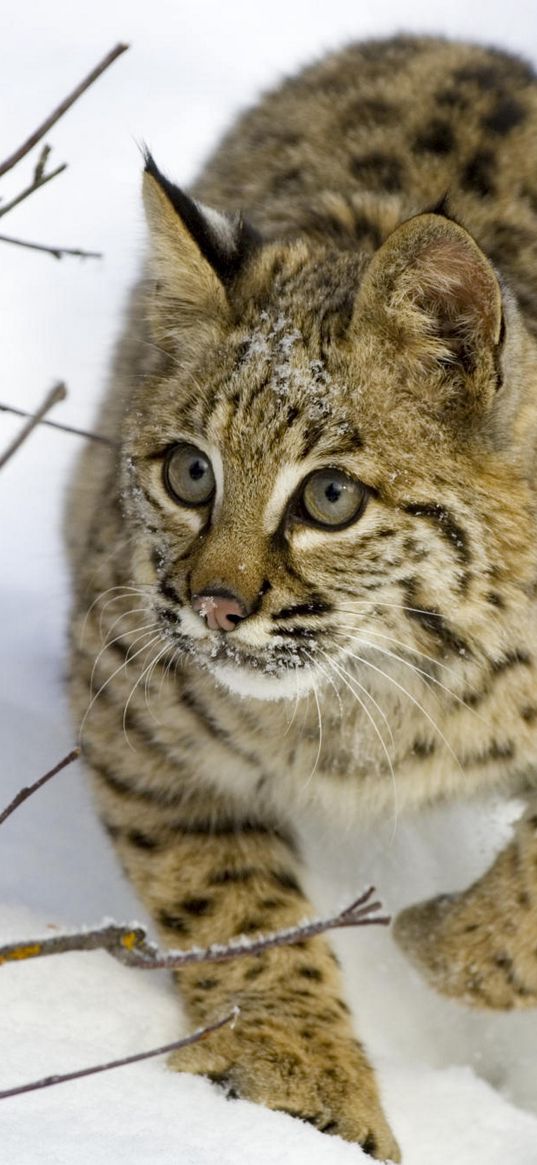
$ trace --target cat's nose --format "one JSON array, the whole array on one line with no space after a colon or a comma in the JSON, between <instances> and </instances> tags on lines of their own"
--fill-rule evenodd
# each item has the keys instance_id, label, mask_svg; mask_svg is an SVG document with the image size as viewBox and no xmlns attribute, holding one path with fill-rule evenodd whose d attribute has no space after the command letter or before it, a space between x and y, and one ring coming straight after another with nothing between
<instances>
[{"instance_id":1,"label":"cat's nose","mask_svg":"<svg viewBox=\"0 0 537 1165\"><path fill-rule=\"evenodd\" d=\"M209 630L232 631L238 623L246 617L247 613L244 603L230 592L214 589L216 590L194 595L192 599L192 608L206 621Z\"/></svg>"}]
</instances>

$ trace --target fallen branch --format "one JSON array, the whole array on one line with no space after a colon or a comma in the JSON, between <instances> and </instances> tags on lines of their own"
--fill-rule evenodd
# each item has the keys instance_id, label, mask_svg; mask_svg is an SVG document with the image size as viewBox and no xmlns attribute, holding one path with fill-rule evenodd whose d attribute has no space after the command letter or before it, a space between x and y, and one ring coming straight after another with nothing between
<instances>
[{"instance_id":1,"label":"fallen branch","mask_svg":"<svg viewBox=\"0 0 537 1165\"><path fill-rule=\"evenodd\" d=\"M22 417L34 419L38 423L65 432L106 444L113 447L118 444L113 439L100 434L95 433L58 422L56 422L18 408L0 403L0 412L5 412Z\"/></svg>"},{"instance_id":2,"label":"fallen branch","mask_svg":"<svg viewBox=\"0 0 537 1165\"><path fill-rule=\"evenodd\" d=\"M60 104L30 136L21 146L0 165L0 176L15 166L45 135L48 131L67 111L107 68L121 55L128 49L129 45L118 43L106 56L79 84Z\"/></svg>"},{"instance_id":3,"label":"fallen branch","mask_svg":"<svg viewBox=\"0 0 537 1165\"><path fill-rule=\"evenodd\" d=\"M20 447L29 436L34 429L41 421L49 410L57 403L65 399L67 395L67 390L64 383L60 382L53 387L46 396L42 404L36 413L30 418L28 422L0 456L0 467L1 469Z\"/></svg>"},{"instance_id":4,"label":"fallen branch","mask_svg":"<svg viewBox=\"0 0 537 1165\"><path fill-rule=\"evenodd\" d=\"M58 773L77 759L80 754L80 749L76 746L59 762L50 770L31 785L21 789L0 815L0 825L26 800Z\"/></svg>"},{"instance_id":5,"label":"fallen branch","mask_svg":"<svg viewBox=\"0 0 537 1165\"><path fill-rule=\"evenodd\" d=\"M86 250L68 248L61 246L56 247L39 244L23 240L10 236L0 235L0 242L4 242L10 244L46 253L59 260L64 256L71 256L83 258L102 258L102 252L84 251Z\"/></svg>"},{"instance_id":6,"label":"fallen branch","mask_svg":"<svg viewBox=\"0 0 537 1165\"><path fill-rule=\"evenodd\" d=\"M361 896L339 912L324 919L308 920L265 936L261 935L253 939L239 937L226 944L213 943L209 947L163 953L152 943L147 941L145 929L136 925L128 926L114 923L78 933L57 935L49 938L25 941L0 946L0 964L25 961L29 959L73 951L104 950L127 966L144 970L181 968L187 965L211 962L225 962L236 958L256 956L272 948L306 940L332 929L374 924L387 925L391 918L377 914L381 907L381 902L371 900L375 888L369 887Z\"/></svg>"},{"instance_id":7,"label":"fallen branch","mask_svg":"<svg viewBox=\"0 0 537 1165\"><path fill-rule=\"evenodd\" d=\"M40 1089L64 1083L84 1077L142 1061L151 1058L171 1052L201 1041L227 1024L235 1021L239 1013L239 1008L235 1007L233 1011L220 1020L203 1028L199 1028L188 1036L145 1052L135 1054L94 1066L61 1075L57 1074L23 1085L0 1091L0 1100L5 1099Z\"/></svg>"}]
</instances>

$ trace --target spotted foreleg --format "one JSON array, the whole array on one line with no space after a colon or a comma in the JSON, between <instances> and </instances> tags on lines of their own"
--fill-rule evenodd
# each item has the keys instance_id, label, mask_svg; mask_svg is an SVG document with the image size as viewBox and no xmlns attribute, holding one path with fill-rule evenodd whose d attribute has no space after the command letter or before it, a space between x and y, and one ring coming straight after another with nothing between
<instances>
[{"instance_id":1,"label":"spotted foreleg","mask_svg":"<svg viewBox=\"0 0 537 1165\"><path fill-rule=\"evenodd\" d=\"M463 893L443 895L404 910L395 922L395 935L400 945L436 989L475 1007L502 1009L530 1007L537 1004L537 810L534 803L519 823L512 841L500 854L491 867L476 883Z\"/></svg>"}]
</instances>

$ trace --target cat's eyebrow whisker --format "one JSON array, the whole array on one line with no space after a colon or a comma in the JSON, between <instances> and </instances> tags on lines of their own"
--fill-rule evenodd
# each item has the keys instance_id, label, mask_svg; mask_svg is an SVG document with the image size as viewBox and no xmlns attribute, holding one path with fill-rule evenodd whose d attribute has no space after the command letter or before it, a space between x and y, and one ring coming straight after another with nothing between
<instances>
[{"instance_id":1,"label":"cat's eyebrow whisker","mask_svg":"<svg viewBox=\"0 0 537 1165\"><path fill-rule=\"evenodd\" d=\"M363 664L370 669L380 675L399 690L416 706L429 722L442 741L452 757L460 771L464 772L459 759L451 746L433 718L414 696L402 685L386 672L366 659L353 652L344 649L343 646L342 650L345 655Z\"/></svg>"},{"instance_id":2,"label":"cat's eyebrow whisker","mask_svg":"<svg viewBox=\"0 0 537 1165\"><path fill-rule=\"evenodd\" d=\"M434 684L445 692L454 700L481 720L485 726L488 722L473 708L468 704L454 691L435 677L431 675L422 668L405 659L396 652L392 652L378 644L372 643L361 636L349 635L343 632L343 638L358 642L392 659L410 669L416 674L424 678L427 685ZM367 628L367 635L372 634ZM431 689L436 696L438 694ZM395 639L393 642L398 643Z\"/></svg>"}]
</instances>

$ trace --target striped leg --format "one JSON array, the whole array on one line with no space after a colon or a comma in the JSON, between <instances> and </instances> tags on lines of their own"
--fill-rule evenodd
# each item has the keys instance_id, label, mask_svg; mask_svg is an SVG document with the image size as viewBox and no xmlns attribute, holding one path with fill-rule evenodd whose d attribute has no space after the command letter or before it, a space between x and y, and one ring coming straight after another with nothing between
<instances>
[{"instance_id":1,"label":"striped leg","mask_svg":"<svg viewBox=\"0 0 537 1165\"><path fill-rule=\"evenodd\" d=\"M322 1130L361 1144L374 1158L399 1160L398 1148L382 1112L374 1072L352 1030L337 963L327 943L320 937L228 963L191 966L175 973L191 1024L202 1025L225 1014L236 1003L241 1011L234 1029L226 1027L201 1043L171 1056L171 1066L178 1070L206 1075L227 1091L307 1120ZM190 947L294 925L313 911L300 888L293 840L270 824L225 818L207 790L202 797L190 798L186 809L164 810L109 782L106 788L102 772L97 778L102 813L127 871L157 923L162 938L168 947Z\"/></svg>"}]
</instances>

